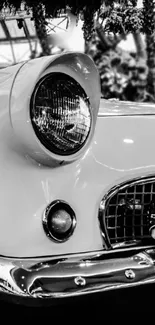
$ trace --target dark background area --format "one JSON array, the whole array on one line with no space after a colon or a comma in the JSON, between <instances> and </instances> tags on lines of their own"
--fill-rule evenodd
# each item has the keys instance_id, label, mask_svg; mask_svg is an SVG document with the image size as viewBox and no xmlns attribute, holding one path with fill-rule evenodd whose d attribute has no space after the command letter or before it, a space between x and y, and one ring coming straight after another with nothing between
<instances>
[{"instance_id":1,"label":"dark background area","mask_svg":"<svg viewBox=\"0 0 155 325\"><path fill-rule=\"evenodd\" d=\"M138 323L146 318L152 322L154 317L155 303L154 297L155 285L144 286L122 290L112 291L105 294L95 294L92 296L84 296L79 298L60 301L48 307L40 307L24 306L2 302L0 310L1 316L6 321L18 323L23 321L31 323L31 321L36 322L45 322L46 320L51 323L54 321L66 323L71 322L72 324L79 323L92 323L92 320L100 321L101 324L108 320L113 322L124 320L125 322L132 321Z\"/></svg>"}]
</instances>

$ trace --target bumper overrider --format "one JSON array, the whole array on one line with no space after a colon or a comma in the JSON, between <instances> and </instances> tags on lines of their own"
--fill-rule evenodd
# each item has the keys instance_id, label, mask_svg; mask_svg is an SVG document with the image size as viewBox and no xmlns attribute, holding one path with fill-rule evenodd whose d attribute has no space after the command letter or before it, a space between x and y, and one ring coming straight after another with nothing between
<instances>
[{"instance_id":1,"label":"bumper overrider","mask_svg":"<svg viewBox=\"0 0 155 325\"><path fill-rule=\"evenodd\" d=\"M144 284L155 283L155 248L144 248L139 250L111 251L112 252L99 251L81 254L65 255L53 257L32 258L26 259L0 257L0 296L5 299L10 299L16 302L27 303L42 304L48 301L53 302L59 298L66 298L95 293L100 292L105 292L110 290L138 286Z\"/></svg>"}]
</instances>

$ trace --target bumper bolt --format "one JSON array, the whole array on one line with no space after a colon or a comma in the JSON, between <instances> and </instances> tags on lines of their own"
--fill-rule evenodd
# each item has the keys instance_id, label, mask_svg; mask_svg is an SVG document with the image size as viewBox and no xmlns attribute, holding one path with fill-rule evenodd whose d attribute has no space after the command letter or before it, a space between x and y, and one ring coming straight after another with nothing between
<instances>
[{"instance_id":1,"label":"bumper bolt","mask_svg":"<svg viewBox=\"0 0 155 325\"><path fill-rule=\"evenodd\" d=\"M135 278L135 272L131 269L129 269L125 271L125 274L126 278L131 280Z\"/></svg>"},{"instance_id":2,"label":"bumper bolt","mask_svg":"<svg viewBox=\"0 0 155 325\"><path fill-rule=\"evenodd\" d=\"M84 278L80 276L79 276L75 278L74 281L77 286L85 286L86 285L86 281L85 278Z\"/></svg>"}]
</instances>

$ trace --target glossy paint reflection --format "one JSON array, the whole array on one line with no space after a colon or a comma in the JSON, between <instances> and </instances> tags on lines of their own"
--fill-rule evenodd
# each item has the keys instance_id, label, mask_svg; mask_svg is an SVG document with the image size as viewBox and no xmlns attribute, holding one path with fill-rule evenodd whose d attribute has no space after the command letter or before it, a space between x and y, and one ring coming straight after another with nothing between
<instances>
[{"instance_id":1,"label":"glossy paint reflection","mask_svg":"<svg viewBox=\"0 0 155 325\"><path fill-rule=\"evenodd\" d=\"M144 113L144 105L131 103L129 104L108 102L108 110L106 115L106 101L101 100L100 111L97 121L94 137L85 149L82 155L73 162L65 165L64 163L55 168L51 166L41 164L38 157L44 150L39 153L33 145L31 132L24 131L25 123L27 124L28 108L23 112L23 106L28 103L36 79L34 74L36 73L35 61L28 63L29 70L25 65L14 89L14 95L12 100L14 120L18 125L24 138L30 141L35 159L28 153L19 135L15 133L10 121L9 109L8 90L6 83L8 75L2 78L0 93L2 96L2 88L7 93L0 112L0 204L1 208L0 229L0 254L7 256L25 257L58 255L74 253L103 250L103 243L100 232L98 220L98 212L101 200L112 187L129 179L155 174L155 152L154 148L155 130L155 115L139 115ZM59 199L67 202L75 212L77 220L77 225L74 233L69 240L62 244L58 244L48 239L44 232L42 224L43 214L48 204ZM73 76L78 74L82 77L84 65L86 68L84 81L94 103L93 108L94 118L96 113L97 97L93 96L93 86L98 89L95 82L91 85L92 77L88 62L84 60L85 64L79 66L80 61L77 56L73 56L73 61L71 65ZM69 72L69 58L61 56L59 64L68 66ZM50 65L50 59L43 58L42 67L47 69ZM33 77L30 84L21 83L26 74L28 80ZM17 67L10 77L9 87L13 81ZM154 106L147 105L149 112L153 112ZM23 96L19 98L20 86L21 84ZM129 109L133 116L125 116ZM28 87L29 98L24 97ZM117 110L117 114L113 114L113 109ZM39 77L39 69L36 76Z\"/></svg>"},{"instance_id":2,"label":"glossy paint reflection","mask_svg":"<svg viewBox=\"0 0 155 325\"><path fill-rule=\"evenodd\" d=\"M129 179L155 174L155 152L153 149L155 134L155 117L134 116L132 117L114 117L98 118L95 134L91 144L87 149L82 157L73 163L56 168L52 168L38 164L28 156L25 156L25 152L20 143L20 139L15 138L11 130L7 124L0 128L0 144L1 148L0 159L0 175L1 209L3 212L0 219L0 240L1 254L20 257L21 256L37 256L52 255L83 252L102 249L103 245L98 222L98 212L100 203L104 195L108 192L110 188ZM45 235L42 225L43 212L48 204L57 199L65 200L76 213L77 221L77 226L75 231L68 241L62 244L57 244L49 240ZM131 144L123 139L130 139Z\"/></svg>"},{"instance_id":3,"label":"glossy paint reflection","mask_svg":"<svg viewBox=\"0 0 155 325\"><path fill-rule=\"evenodd\" d=\"M115 99L104 100L106 99L101 98L100 104L99 115L100 117L111 116L122 116L149 115L154 115L155 113L155 107L154 103L146 103L136 102L122 101L118 101L120 100L113 98Z\"/></svg>"}]
</instances>

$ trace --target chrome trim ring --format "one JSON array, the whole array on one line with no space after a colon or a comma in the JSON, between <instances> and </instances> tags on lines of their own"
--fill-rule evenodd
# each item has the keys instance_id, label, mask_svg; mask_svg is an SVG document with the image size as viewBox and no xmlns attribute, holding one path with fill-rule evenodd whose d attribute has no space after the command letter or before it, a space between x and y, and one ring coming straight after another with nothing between
<instances>
[{"instance_id":1,"label":"chrome trim ring","mask_svg":"<svg viewBox=\"0 0 155 325\"><path fill-rule=\"evenodd\" d=\"M110 239L108 235L108 231L106 226L106 222L105 220L107 204L116 193L120 191L125 189L127 187L139 185L144 185L150 182L155 182L155 177L154 175L150 175L148 176L144 176L136 178L129 180L126 181L111 188L104 196L100 203L98 216L101 234L105 248L108 250L108 249L125 248L130 246L133 247L139 244L140 245L141 240L131 240L131 242L124 242L113 244L111 244Z\"/></svg>"},{"instance_id":2,"label":"chrome trim ring","mask_svg":"<svg viewBox=\"0 0 155 325\"><path fill-rule=\"evenodd\" d=\"M47 206L43 214L43 218L42 223L43 221L43 227L46 234L48 238L58 243L61 243L67 241L73 233L75 229L77 221L76 222L76 217L75 213L68 203L62 200L56 200ZM64 235L64 237L58 238L51 232L49 225L49 219L51 211L51 210L55 210L60 208L63 209L67 212L68 212L71 217L72 221L72 224L70 228Z\"/></svg>"}]
</instances>

